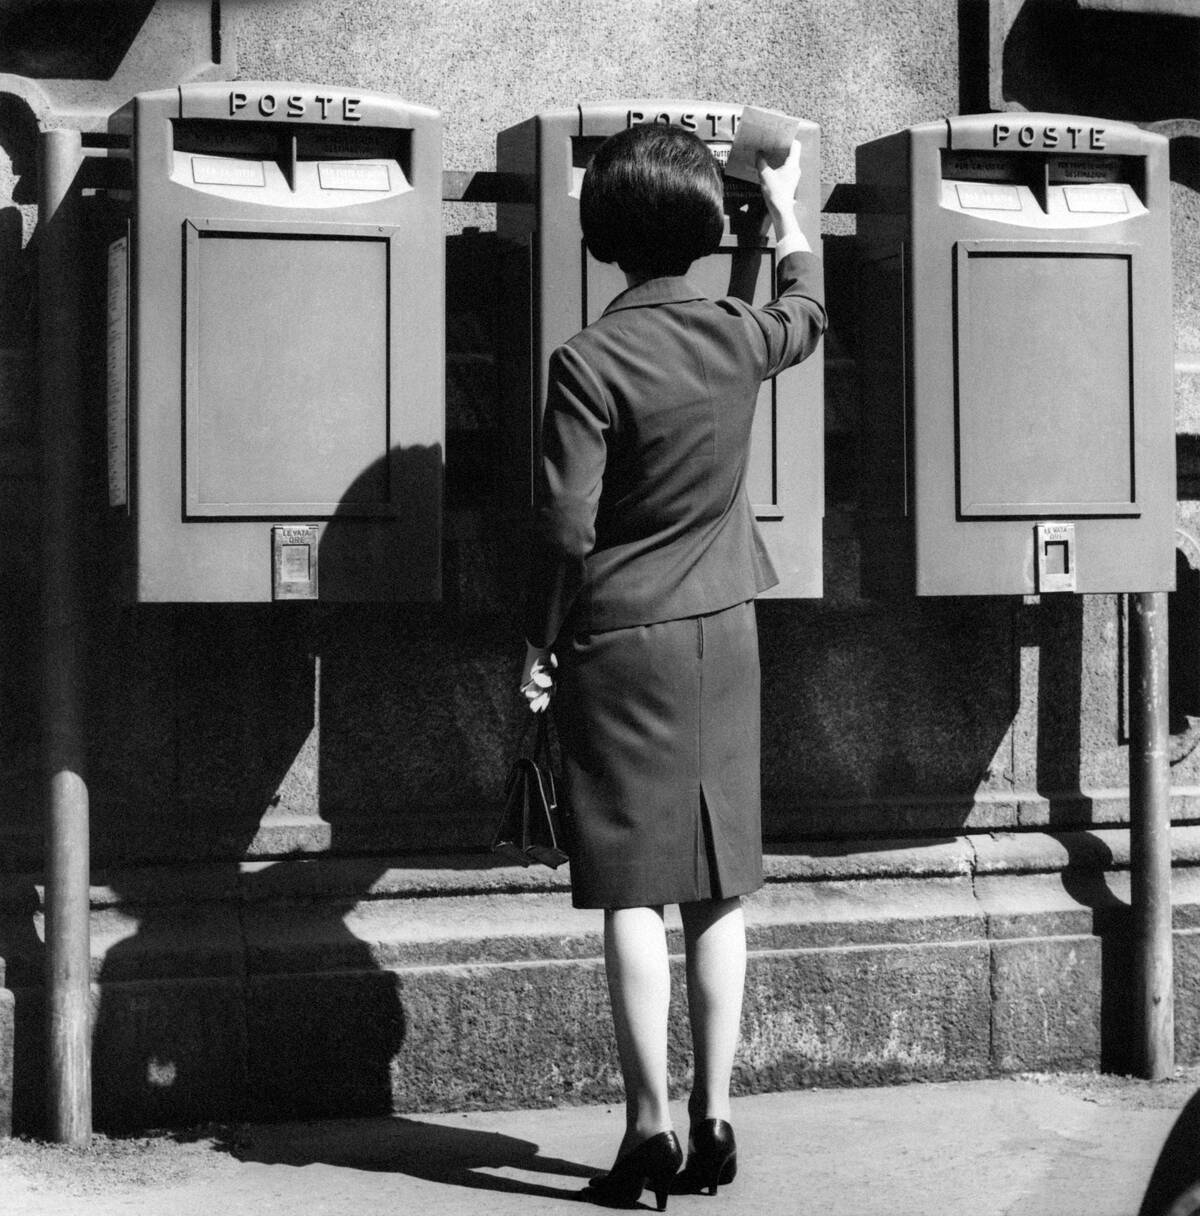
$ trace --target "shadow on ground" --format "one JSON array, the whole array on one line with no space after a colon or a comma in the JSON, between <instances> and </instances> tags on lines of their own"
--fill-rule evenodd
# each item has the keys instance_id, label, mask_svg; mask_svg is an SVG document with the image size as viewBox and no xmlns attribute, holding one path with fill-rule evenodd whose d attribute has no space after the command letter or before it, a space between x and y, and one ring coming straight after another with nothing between
<instances>
[{"instance_id":1,"label":"shadow on ground","mask_svg":"<svg viewBox=\"0 0 1200 1216\"><path fill-rule=\"evenodd\" d=\"M301 1167L316 1164L369 1171L405 1174L425 1180L471 1188L554 1198L574 1198L594 1169L574 1162L540 1156L538 1144L500 1133L404 1118L347 1120L268 1126L245 1126L214 1142L214 1148L223 1149L241 1161ZM571 1185L542 1185L487 1172L503 1168L570 1179Z\"/></svg>"}]
</instances>

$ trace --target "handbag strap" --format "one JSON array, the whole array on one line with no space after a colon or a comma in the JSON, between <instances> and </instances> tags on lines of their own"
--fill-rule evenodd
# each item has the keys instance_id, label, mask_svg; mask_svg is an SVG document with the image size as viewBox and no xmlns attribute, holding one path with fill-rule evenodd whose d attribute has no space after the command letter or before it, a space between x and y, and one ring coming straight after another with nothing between
<instances>
[{"instance_id":1,"label":"handbag strap","mask_svg":"<svg viewBox=\"0 0 1200 1216\"><path fill-rule=\"evenodd\" d=\"M522 730L517 755L527 756L536 762L544 760L548 762L551 758L550 724L549 720L551 712L549 708L537 713L528 712L528 718Z\"/></svg>"},{"instance_id":2,"label":"handbag strap","mask_svg":"<svg viewBox=\"0 0 1200 1216\"><path fill-rule=\"evenodd\" d=\"M535 761L544 761L548 763L550 758L549 717L551 711L547 708L536 715L538 719L532 755Z\"/></svg>"}]
</instances>

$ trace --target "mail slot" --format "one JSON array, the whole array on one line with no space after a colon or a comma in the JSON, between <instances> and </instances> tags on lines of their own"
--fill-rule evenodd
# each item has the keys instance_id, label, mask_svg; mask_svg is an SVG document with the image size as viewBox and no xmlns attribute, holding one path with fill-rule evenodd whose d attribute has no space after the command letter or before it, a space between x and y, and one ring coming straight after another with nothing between
<instances>
[{"instance_id":1,"label":"mail slot","mask_svg":"<svg viewBox=\"0 0 1200 1216\"><path fill-rule=\"evenodd\" d=\"M511 297L532 302L528 310L509 309L508 415L514 426L514 459L519 462L521 490L528 499L544 401L546 364L552 351L597 317L627 285L618 266L598 263L585 249L579 223L579 190L591 154L607 137L637 122L673 123L696 133L720 161L728 157L743 108L739 104L646 99L589 103L543 113L499 134L497 146L498 168L526 185L527 200L500 205L497 232L509 249ZM802 597L821 596L824 498L823 360L815 356L764 384L759 394L748 467L748 489L759 526L781 580L767 595ZM709 297L736 296L761 305L774 295L774 239L766 225L757 185L725 177L726 234L719 251L693 264L687 277ZM801 120L796 137L802 144L802 174L798 198L799 216L812 248L819 249L820 177L819 127Z\"/></svg>"},{"instance_id":2,"label":"mail slot","mask_svg":"<svg viewBox=\"0 0 1200 1216\"><path fill-rule=\"evenodd\" d=\"M441 233L441 123L436 112L378 93L293 83L201 83L139 95L112 116L111 139L133 162L125 228L108 247L108 387L109 504L123 534L129 596L139 601L430 600L440 596L441 494L444 441L443 243Z\"/></svg>"},{"instance_id":3,"label":"mail slot","mask_svg":"<svg viewBox=\"0 0 1200 1216\"><path fill-rule=\"evenodd\" d=\"M863 387L863 483L860 514L864 586L870 591L940 595L1150 591L1173 588L1175 476L1167 139L1127 124L1071 116L1020 113L965 116L918 126L858 148L861 382Z\"/></svg>"}]
</instances>

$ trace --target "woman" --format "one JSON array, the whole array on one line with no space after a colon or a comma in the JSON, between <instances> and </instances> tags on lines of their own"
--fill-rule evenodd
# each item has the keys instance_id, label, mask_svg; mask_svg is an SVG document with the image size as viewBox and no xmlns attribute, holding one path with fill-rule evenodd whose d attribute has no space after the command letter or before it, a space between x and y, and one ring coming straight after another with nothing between
<instances>
[{"instance_id":1,"label":"woman","mask_svg":"<svg viewBox=\"0 0 1200 1216\"><path fill-rule=\"evenodd\" d=\"M703 141L678 127L637 125L608 139L597 151L582 182L580 212L585 243L597 260L618 263L629 284L597 320L551 355L525 622L527 651L521 689L536 712L555 694L572 830L571 870L574 906L604 908L605 962L626 1101L626 1129L613 1167L584 1192L599 1203L631 1204L649 1185L663 1211L670 1190L716 1188L733 1180L737 1165L728 1091L740 1021L746 950L741 898L763 884L759 791L759 673L753 597L778 581L753 520L745 486L749 438L760 383L811 353L825 328L821 271L794 213L800 146L776 170L759 161L763 196L777 236L778 298L760 309L735 299L708 301L683 278L692 262L716 250L725 232L721 172ZM667 1083L668 956L662 910L670 902L681 906L694 1060L688 1163L679 1179L682 1152L669 1120Z\"/></svg>"}]
</instances>

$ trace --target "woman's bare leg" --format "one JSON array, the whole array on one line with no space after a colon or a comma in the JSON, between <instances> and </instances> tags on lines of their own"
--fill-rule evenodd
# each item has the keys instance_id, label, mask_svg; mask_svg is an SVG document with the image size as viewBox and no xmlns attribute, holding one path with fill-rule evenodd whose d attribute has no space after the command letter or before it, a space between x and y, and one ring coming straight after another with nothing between
<instances>
[{"instance_id":1,"label":"woman's bare leg","mask_svg":"<svg viewBox=\"0 0 1200 1216\"><path fill-rule=\"evenodd\" d=\"M626 1129L618 1157L647 1138L672 1127L668 1106L667 1058L667 1034L670 981L666 936L661 907L640 907L611 910L605 912L605 962L618 1052L626 1094Z\"/></svg>"},{"instance_id":2,"label":"woman's bare leg","mask_svg":"<svg viewBox=\"0 0 1200 1216\"><path fill-rule=\"evenodd\" d=\"M703 1118L730 1119L729 1091L734 1056L739 1036L746 964L745 922L740 897L731 899L696 902L680 905L686 952L687 991L694 1058L694 1080L688 1108L693 1121Z\"/></svg>"}]
</instances>

